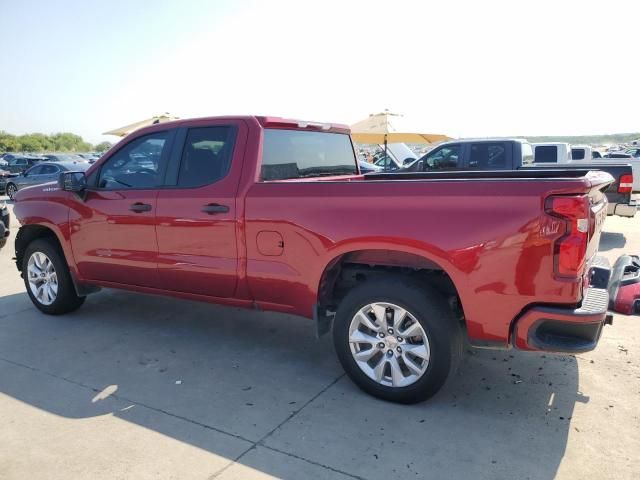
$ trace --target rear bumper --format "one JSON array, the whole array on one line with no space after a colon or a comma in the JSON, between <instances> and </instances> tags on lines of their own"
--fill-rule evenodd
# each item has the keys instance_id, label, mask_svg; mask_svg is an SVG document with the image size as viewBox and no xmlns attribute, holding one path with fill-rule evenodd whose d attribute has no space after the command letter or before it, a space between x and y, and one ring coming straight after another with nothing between
<instances>
[{"instance_id":1,"label":"rear bumper","mask_svg":"<svg viewBox=\"0 0 640 480\"><path fill-rule=\"evenodd\" d=\"M581 305L576 308L570 308L554 306L535 306L530 308L517 319L513 331L512 344L519 349L533 351L542 351L564 353L579 353L593 350L597 345L604 325L612 322L612 315L608 313L609 307L609 293L608 288L611 276L611 268L607 260L602 257L597 257L591 270L591 285L587 288Z\"/></svg>"},{"instance_id":2,"label":"rear bumper","mask_svg":"<svg viewBox=\"0 0 640 480\"><path fill-rule=\"evenodd\" d=\"M631 200L628 204L620 203L609 203L607 209L607 215L614 215L631 218L634 217L637 211L637 205L635 200Z\"/></svg>"}]
</instances>

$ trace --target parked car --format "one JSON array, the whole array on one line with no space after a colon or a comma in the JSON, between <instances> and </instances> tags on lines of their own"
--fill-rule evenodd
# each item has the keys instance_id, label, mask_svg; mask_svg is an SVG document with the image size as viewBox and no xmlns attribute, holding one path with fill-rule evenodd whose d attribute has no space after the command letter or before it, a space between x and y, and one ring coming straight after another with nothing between
<instances>
[{"instance_id":1,"label":"parked car","mask_svg":"<svg viewBox=\"0 0 640 480\"><path fill-rule=\"evenodd\" d=\"M57 181L60 173L68 171L85 171L90 165L85 162L60 161L58 162L42 162L36 165L19 175L8 179L6 186L6 192L10 199L14 199L17 192L26 187Z\"/></svg>"},{"instance_id":2,"label":"parked car","mask_svg":"<svg viewBox=\"0 0 640 480\"><path fill-rule=\"evenodd\" d=\"M610 266L597 254L607 201L602 191L615 180L606 172L532 169L496 172L377 173L359 176L348 127L268 117L212 117L161 123L135 131L84 173L62 173L57 189L52 185L25 189L17 193L14 212L21 226L15 242L15 258L33 305L46 314L64 314L80 307L88 294L104 286L293 314L313 319L318 336L332 331L337 355L350 378L365 391L387 400L410 403L426 399L438 391L461 356L465 336L472 345L495 348L577 353L595 348L608 316ZM138 168L134 158L143 151L156 151L158 164L153 168Z\"/></svg>"},{"instance_id":3,"label":"parked car","mask_svg":"<svg viewBox=\"0 0 640 480\"><path fill-rule=\"evenodd\" d=\"M5 194L6 192L6 186L9 179L18 175L19 174L14 174L10 172L7 170L0 169L0 194Z\"/></svg>"},{"instance_id":4,"label":"parked car","mask_svg":"<svg viewBox=\"0 0 640 480\"><path fill-rule=\"evenodd\" d=\"M66 154L55 153L51 154L44 154L43 157L44 160L50 162L79 162L88 163L88 160L77 154Z\"/></svg>"},{"instance_id":5,"label":"parked car","mask_svg":"<svg viewBox=\"0 0 640 480\"><path fill-rule=\"evenodd\" d=\"M368 173L380 172L384 170L383 167L362 160L358 160L358 164L360 172L361 173L363 174Z\"/></svg>"},{"instance_id":6,"label":"parked car","mask_svg":"<svg viewBox=\"0 0 640 480\"><path fill-rule=\"evenodd\" d=\"M385 155L384 145L378 145L378 150L374 155L373 164L379 167L383 170L392 171L400 171L414 163L418 157L415 154L405 143L391 143L387 145L386 156Z\"/></svg>"},{"instance_id":7,"label":"parked car","mask_svg":"<svg viewBox=\"0 0 640 480\"><path fill-rule=\"evenodd\" d=\"M93 163L99 159L101 155L97 153L79 153L78 155L90 163Z\"/></svg>"},{"instance_id":8,"label":"parked car","mask_svg":"<svg viewBox=\"0 0 640 480\"><path fill-rule=\"evenodd\" d=\"M520 139L511 139L498 138L494 139L470 139L453 141L442 144L421 158L408 170L412 171L491 170L517 170L527 168L544 168L550 170L591 169L604 171L612 175L615 180L604 190L608 200L607 214L629 217L634 217L637 211L636 201L631 196L634 179L633 171L631 165L624 163L582 161L572 162L568 160L571 156L570 144L548 144L535 146L536 155L543 155L543 164L538 163L533 154L534 145Z\"/></svg>"},{"instance_id":9,"label":"parked car","mask_svg":"<svg viewBox=\"0 0 640 480\"><path fill-rule=\"evenodd\" d=\"M624 152L630 155L634 158L640 158L640 147L633 147L626 150Z\"/></svg>"},{"instance_id":10,"label":"parked car","mask_svg":"<svg viewBox=\"0 0 640 480\"><path fill-rule=\"evenodd\" d=\"M5 202L0 202L0 249L5 246L7 240L10 233L10 218L9 211Z\"/></svg>"},{"instance_id":11,"label":"parked car","mask_svg":"<svg viewBox=\"0 0 640 480\"><path fill-rule=\"evenodd\" d=\"M29 156L11 155L11 157L8 161L8 165L2 168L6 171L17 174L21 173L35 165L37 163L41 161L41 158Z\"/></svg>"}]
</instances>

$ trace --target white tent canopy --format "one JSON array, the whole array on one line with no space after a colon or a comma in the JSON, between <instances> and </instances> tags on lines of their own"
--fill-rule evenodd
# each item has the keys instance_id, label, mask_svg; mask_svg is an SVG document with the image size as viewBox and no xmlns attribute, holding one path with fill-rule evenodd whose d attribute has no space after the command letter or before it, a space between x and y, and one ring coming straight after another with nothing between
<instances>
[{"instance_id":1,"label":"white tent canopy","mask_svg":"<svg viewBox=\"0 0 640 480\"><path fill-rule=\"evenodd\" d=\"M351 135L355 142L363 144L404 143L413 143L424 144L435 143L449 140L450 138L442 134L425 133L415 128L409 127L403 116L385 110L384 112L370 115L365 119L351 125Z\"/></svg>"},{"instance_id":2,"label":"white tent canopy","mask_svg":"<svg viewBox=\"0 0 640 480\"><path fill-rule=\"evenodd\" d=\"M173 116L167 112L163 114L157 115L150 118L117 128L103 133L105 135L113 135L123 137L141 128L155 124L179 119L179 117Z\"/></svg>"}]
</instances>

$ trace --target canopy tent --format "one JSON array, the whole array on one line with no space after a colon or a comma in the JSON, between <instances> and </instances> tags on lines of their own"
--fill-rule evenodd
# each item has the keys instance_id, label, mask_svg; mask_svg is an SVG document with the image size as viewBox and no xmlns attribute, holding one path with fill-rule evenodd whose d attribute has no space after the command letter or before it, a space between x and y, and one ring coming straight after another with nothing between
<instances>
[{"instance_id":1,"label":"canopy tent","mask_svg":"<svg viewBox=\"0 0 640 480\"><path fill-rule=\"evenodd\" d=\"M351 125L351 135L355 142L360 143L369 143L382 144L385 140L389 143L433 143L450 140L446 135L420 132L419 129L412 128L408 128L402 115L392 113L386 110L384 112L370 115L365 119Z\"/></svg>"},{"instance_id":2,"label":"canopy tent","mask_svg":"<svg viewBox=\"0 0 640 480\"><path fill-rule=\"evenodd\" d=\"M157 115L153 117L137 122L114 129L103 133L103 135L113 135L123 137L138 129L155 124L179 119L179 117L173 116L166 112L163 114Z\"/></svg>"},{"instance_id":3,"label":"canopy tent","mask_svg":"<svg viewBox=\"0 0 640 480\"><path fill-rule=\"evenodd\" d=\"M451 139L447 136L442 134L422 133L418 133L420 129L407 128L403 123L401 115L392 113L386 110L384 112L370 115L365 119L351 125L351 136L356 143L367 144L384 144L385 148L385 156L387 153L387 143L411 143L424 144L435 143L445 141Z\"/></svg>"}]
</instances>

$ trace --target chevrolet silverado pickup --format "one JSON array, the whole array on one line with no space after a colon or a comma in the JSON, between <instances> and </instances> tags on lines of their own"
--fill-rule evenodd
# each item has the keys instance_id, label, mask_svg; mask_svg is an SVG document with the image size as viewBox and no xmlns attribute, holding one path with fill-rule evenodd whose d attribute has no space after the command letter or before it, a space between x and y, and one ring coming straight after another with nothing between
<instances>
[{"instance_id":1,"label":"chevrolet silverado pickup","mask_svg":"<svg viewBox=\"0 0 640 480\"><path fill-rule=\"evenodd\" d=\"M535 167L550 170L559 169L565 171L572 170L600 170L608 173L615 179L604 191L608 201L607 214L633 218L637 210L636 202L632 195L634 180L632 166L622 161L618 162L604 161L585 163L581 162L559 161L563 155L570 159L571 151L569 144L530 144L526 140L498 138L496 139L469 139L453 141L442 144L421 158L408 168L398 172L417 171L426 172L464 170L472 171L485 170L493 171L508 170L516 170Z\"/></svg>"},{"instance_id":2,"label":"chevrolet silverado pickup","mask_svg":"<svg viewBox=\"0 0 640 480\"><path fill-rule=\"evenodd\" d=\"M403 178L401 174L360 175L348 127L265 117L211 117L168 122L141 129L123 139L85 172L63 172L57 182L26 188L16 194L15 214L21 225L15 243L16 261L33 304L44 313L58 315L78 309L90 293L106 287L289 313L313 320L318 335L332 332L336 353L349 376L361 389L386 400L409 403L426 399L439 390L461 355L464 340L477 347L575 353L594 349L608 320L610 267L596 252L608 204L603 192L614 179L605 172L528 170L492 172L443 172Z\"/></svg>"}]
</instances>

